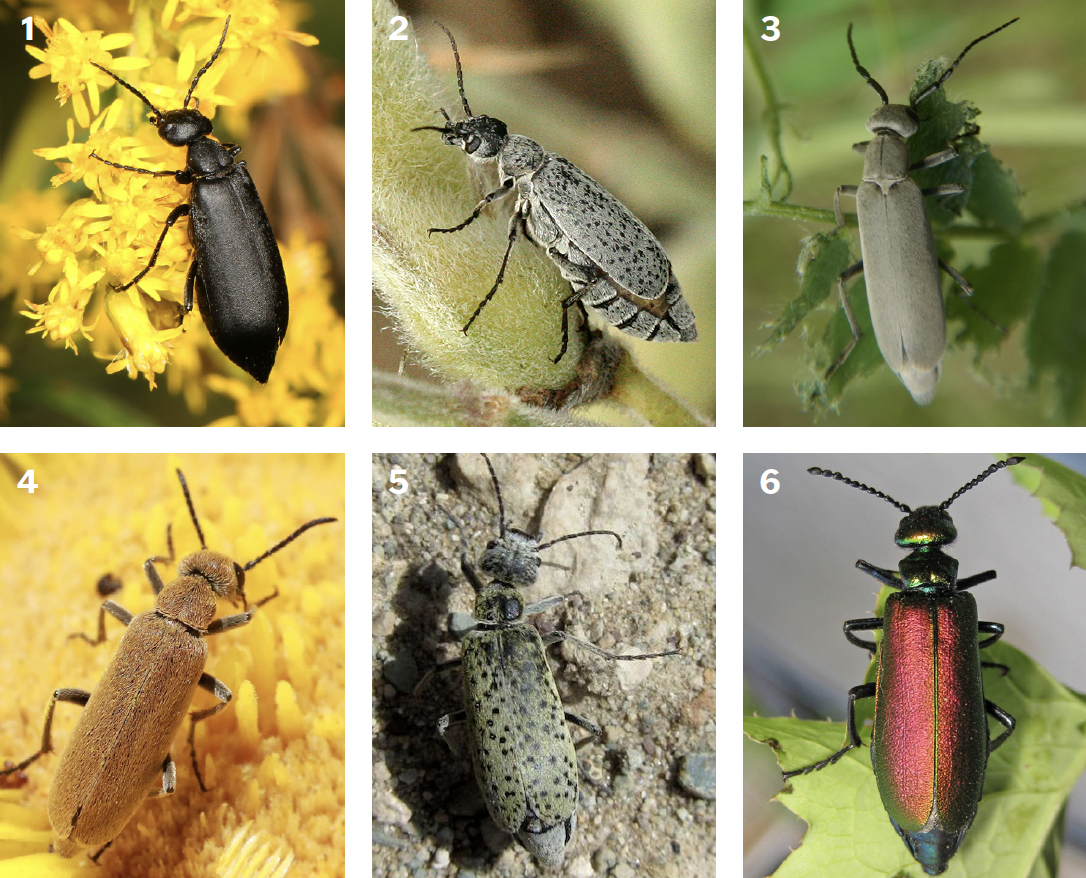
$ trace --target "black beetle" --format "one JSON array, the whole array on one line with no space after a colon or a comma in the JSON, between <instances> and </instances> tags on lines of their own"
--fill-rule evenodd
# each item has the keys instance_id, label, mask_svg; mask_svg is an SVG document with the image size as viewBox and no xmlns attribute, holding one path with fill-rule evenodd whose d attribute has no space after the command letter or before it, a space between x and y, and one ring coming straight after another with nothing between
<instances>
[{"instance_id":1,"label":"black beetle","mask_svg":"<svg viewBox=\"0 0 1086 878\"><path fill-rule=\"evenodd\" d=\"M92 151L90 156L112 167L153 176L174 176L179 184L192 184L191 199L172 210L147 266L131 281L114 289L123 290L138 282L155 264L167 232L179 218L189 216L189 233L195 252L185 283L184 312L192 311L194 288L201 315L218 349L260 383L266 383L288 324L288 294L281 256L268 219L244 161L233 162L242 147L209 139L213 129L211 121L199 112L199 99L192 110L187 105L202 75L210 68L222 50L231 19L227 17L220 42L210 60L196 73L181 108L163 113L135 88L95 62L89 62L141 99L154 112L150 119L166 143L188 148L186 168L175 171L152 171L109 162Z\"/></svg>"}]
</instances>

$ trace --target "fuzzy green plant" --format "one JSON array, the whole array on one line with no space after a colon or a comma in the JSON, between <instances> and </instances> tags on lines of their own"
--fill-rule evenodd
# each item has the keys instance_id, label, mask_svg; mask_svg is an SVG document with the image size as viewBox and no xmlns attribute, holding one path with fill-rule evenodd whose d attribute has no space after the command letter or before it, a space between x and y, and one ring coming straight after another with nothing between
<instances>
[{"instance_id":1,"label":"fuzzy green plant","mask_svg":"<svg viewBox=\"0 0 1086 878\"><path fill-rule=\"evenodd\" d=\"M569 311L569 348L557 364L553 362L561 347L561 304L571 287L544 253L520 241L513 247L501 286L466 333L461 330L491 287L508 241L509 205L492 204L471 224L454 234L428 233L430 227L455 227L471 213L483 193L496 189L496 180L475 179L463 152L446 146L437 132L411 129L443 122L437 111L443 106L454 120L462 117L463 109L445 81L439 83L416 49L414 32L407 28L408 41L390 40L397 10L385 0L373 0L373 179L372 250L374 286L411 356L448 382L469 382L485 396L499 390L531 405L557 410L595 401L606 403L586 414L590 422L697 426L706 422L668 390L642 373L615 332L583 332L576 308ZM383 391L399 381L399 391L409 401L418 384L390 376L382 383ZM374 421L402 423L402 412L379 409L375 401ZM439 410L429 417L419 414L418 425L448 423ZM471 393L460 388L452 392L454 406Z\"/></svg>"},{"instance_id":2,"label":"fuzzy green plant","mask_svg":"<svg viewBox=\"0 0 1086 878\"><path fill-rule=\"evenodd\" d=\"M956 144L958 159L910 174L921 189L954 182L964 190L956 196L926 199L939 256L966 277L975 293L967 299L950 279L941 277L946 306L947 348L940 387L931 407L918 408L886 365L873 335L863 274L846 283L846 291L862 335L847 361L826 381L826 372L853 337L838 297L836 276L861 258L854 199L841 197L846 228L837 229L831 200L838 184L859 184L863 158L848 146L873 138L863 125L880 100L856 72L846 41L847 21L855 22L853 37L859 60L887 90L891 103L907 103L938 77L968 42L1003 22L972 1L951 30L941 19L908 14L874 16L860 3L845 3L838 23L792 21L809 36L800 49L759 40L762 24L745 30L748 76L745 260L745 349L756 357L744 369L748 425L801 424L831 416L837 425L902 426L1082 423L1086 406L1086 348L1079 306L1084 279L1082 178L1050 173L1053 153L1065 135L1068 107L1047 105L1043 120L1034 113L1039 94L1053 91L1046 84L1013 95L998 77L1025 82L1025 70L1006 66L1006 58L1030 58L1033 36L1026 18L974 48L949 80L919 103L920 129L907 140L913 162ZM1060 67L1066 52L1046 52L1045 75L1061 82ZM941 47L950 57L913 65L919 47ZM917 69L913 90L906 94L902 75Z\"/></svg>"}]
</instances>

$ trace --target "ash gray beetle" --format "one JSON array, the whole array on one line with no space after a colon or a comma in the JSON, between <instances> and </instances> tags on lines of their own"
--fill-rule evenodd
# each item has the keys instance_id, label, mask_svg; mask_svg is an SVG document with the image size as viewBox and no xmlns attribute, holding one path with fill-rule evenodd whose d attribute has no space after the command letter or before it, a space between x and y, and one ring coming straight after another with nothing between
<instances>
[{"instance_id":1,"label":"ash gray beetle","mask_svg":"<svg viewBox=\"0 0 1086 878\"><path fill-rule=\"evenodd\" d=\"M462 329L465 334L500 286L518 230L548 254L572 288L572 294L562 301L562 343L554 362L560 362L568 347L568 309L576 304L583 310L582 299L601 311L610 324L640 339L652 341L694 341L697 337L694 315L683 296L664 249L648 229L621 202L576 166L527 137L509 134L505 122L483 115L473 115L466 99L459 53L450 30L438 24L450 39L456 64L459 93L467 119L454 123L442 107L445 126L419 126L412 131L432 130L441 133L444 144L461 147L472 160L484 166L496 165L499 187L485 196L466 220L451 228L430 228L428 232L456 233L474 221L486 205L517 190L509 228L509 241L495 282Z\"/></svg>"},{"instance_id":2,"label":"ash gray beetle","mask_svg":"<svg viewBox=\"0 0 1086 878\"><path fill-rule=\"evenodd\" d=\"M962 275L938 257L924 198L929 195L951 196L965 191L959 183L945 183L922 191L908 172L938 166L959 157L953 142L943 150L912 163L906 140L919 130L918 105L946 81L971 48L1018 21L1017 17L969 43L941 76L915 97L910 105L890 104L886 91L860 63L852 39L852 24L848 24L847 39L855 69L878 95L883 103L870 117L865 126L875 139L854 145L853 150L865 155L862 184L839 186L833 198L838 229L845 225L839 202L842 194L856 198L862 260L846 269L837 279L839 296L853 336L825 376L826 382L845 361L861 335L848 300L844 285L852 276L864 272L874 334L884 359L920 406L930 404L934 398L946 346L946 326L940 267L951 276L967 296L974 291ZM960 138L977 134L980 128L970 123Z\"/></svg>"},{"instance_id":3,"label":"ash gray beetle","mask_svg":"<svg viewBox=\"0 0 1086 878\"><path fill-rule=\"evenodd\" d=\"M190 203L181 203L170 213L147 266L128 283L114 288L123 291L139 281L155 264L168 230L182 217L189 216L189 234L195 253L186 279L184 303L185 313L192 311L194 294L204 321L215 344L232 361L261 383L266 383L287 329L289 304L283 263L270 223L244 161L233 161L242 147L209 139L213 123L198 110L187 106L202 75L211 67L223 48L231 18L227 17L219 44L209 61L195 75L181 109L161 112L142 93L101 65L89 62L139 98L154 112L150 119L167 144L188 148L186 168L175 171L152 171L107 161L92 151L89 156L114 168L155 176L174 176L179 184L192 184Z\"/></svg>"},{"instance_id":4,"label":"ash gray beetle","mask_svg":"<svg viewBox=\"0 0 1086 878\"><path fill-rule=\"evenodd\" d=\"M535 584L541 563L539 552L560 542L593 535L613 536L621 548L622 540L614 531L596 530L566 535L542 544L540 538L506 526L500 486L490 458L483 454L499 505L499 536L487 544L479 569L494 581L483 583L466 554L461 557L461 571L476 592L475 626L464 638L461 657L439 667L463 666L463 710L440 717L437 728L443 738L451 723L465 721L475 776L494 823L514 837L546 868L558 868L575 833L578 798L578 765L567 719L598 739L603 731L592 722L565 711L545 655L545 647L563 641L574 643L599 656L617 660L642 660L678 654L676 650L648 654L616 655L558 630L543 638L528 619L566 601L559 594L525 606L519 590Z\"/></svg>"}]
</instances>

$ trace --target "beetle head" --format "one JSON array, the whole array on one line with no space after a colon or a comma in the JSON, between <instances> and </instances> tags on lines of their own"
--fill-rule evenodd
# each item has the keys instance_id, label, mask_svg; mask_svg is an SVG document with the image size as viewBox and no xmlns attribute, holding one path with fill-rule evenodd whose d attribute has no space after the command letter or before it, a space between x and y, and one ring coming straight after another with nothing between
<instances>
[{"instance_id":1,"label":"beetle head","mask_svg":"<svg viewBox=\"0 0 1086 878\"><path fill-rule=\"evenodd\" d=\"M952 520L946 510L958 497L1001 469L1021 463L1025 457L1011 457L1004 460L996 462L956 491L946 500L937 506L920 507L915 510L879 490L844 476L840 473L817 467L810 467L807 473L834 479L884 500L907 515L900 523L895 536L896 543L903 548L914 548L945 545L953 541L958 535Z\"/></svg>"},{"instance_id":2,"label":"beetle head","mask_svg":"<svg viewBox=\"0 0 1086 878\"><path fill-rule=\"evenodd\" d=\"M935 506L926 506L915 509L902 519L895 535L895 541L900 548L910 548L942 546L953 542L958 535L952 519L943 507Z\"/></svg>"},{"instance_id":3,"label":"beetle head","mask_svg":"<svg viewBox=\"0 0 1086 878\"><path fill-rule=\"evenodd\" d=\"M91 60L90 64L109 76L126 89L135 95L154 112L149 121L156 126L161 137L173 146L186 146L198 139L211 133L212 125L210 120L199 112L199 98L194 109L188 109L188 104L201 77L210 68L222 50L230 23L230 16L228 16L218 45L211 58L196 74L185 97L182 109L164 112L160 111L144 94L109 70Z\"/></svg>"},{"instance_id":4,"label":"beetle head","mask_svg":"<svg viewBox=\"0 0 1086 878\"><path fill-rule=\"evenodd\" d=\"M919 126L919 116L911 107L891 104L877 108L867 120L866 127L870 133L875 134L887 130L895 132L903 138L907 138L916 133Z\"/></svg>"},{"instance_id":5,"label":"beetle head","mask_svg":"<svg viewBox=\"0 0 1086 878\"><path fill-rule=\"evenodd\" d=\"M447 35L452 45L457 72L458 88L465 114L467 118L454 123L444 109L440 110L446 121L445 127L423 126L411 129L412 131L425 130L433 130L441 132L444 144L460 147L469 155L477 159L493 158L499 153L507 138L507 126L499 120L483 115L476 116L472 114L464 90L462 68L455 40L449 30L439 22L435 22Z\"/></svg>"},{"instance_id":6,"label":"beetle head","mask_svg":"<svg viewBox=\"0 0 1086 878\"><path fill-rule=\"evenodd\" d=\"M454 123L443 110L447 123L444 127L424 126L413 128L412 131L425 130L433 130L441 133L443 142L447 145L460 147L469 155L477 159L493 158L500 152L506 141L508 131L505 123L497 119L483 115L471 117Z\"/></svg>"},{"instance_id":7,"label":"beetle head","mask_svg":"<svg viewBox=\"0 0 1086 878\"><path fill-rule=\"evenodd\" d=\"M506 526L504 516L504 505L498 480L489 456L483 454L495 491L499 508L499 538L489 541L480 565L483 571L503 583L528 587L536 582L540 564L539 552L560 542L591 535L609 535L615 538L620 549L622 545L621 537L611 531L589 531L566 535L542 544L539 537Z\"/></svg>"},{"instance_id":8,"label":"beetle head","mask_svg":"<svg viewBox=\"0 0 1086 878\"><path fill-rule=\"evenodd\" d=\"M152 116L151 120L158 130L160 137L173 146L187 146L202 137L211 134L213 130L212 121L195 109L179 109Z\"/></svg>"},{"instance_id":9,"label":"beetle head","mask_svg":"<svg viewBox=\"0 0 1086 878\"><path fill-rule=\"evenodd\" d=\"M480 564L482 571L497 580L511 585L526 586L534 584L537 578L540 565L538 538L519 530L510 528L504 530L499 539L489 541Z\"/></svg>"}]
</instances>

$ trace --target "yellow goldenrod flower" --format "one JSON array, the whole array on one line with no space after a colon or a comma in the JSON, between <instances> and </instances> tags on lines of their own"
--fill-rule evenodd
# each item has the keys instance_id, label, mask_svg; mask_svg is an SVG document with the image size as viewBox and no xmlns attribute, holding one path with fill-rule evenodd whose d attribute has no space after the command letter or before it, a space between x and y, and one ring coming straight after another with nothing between
<instances>
[{"instance_id":1,"label":"yellow goldenrod flower","mask_svg":"<svg viewBox=\"0 0 1086 878\"><path fill-rule=\"evenodd\" d=\"M154 375L164 372L171 346L169 342L182 334L183 308L176 302L161 302L145 304L140 296L114 290L107 293L105 307L107 316L121 336L126 355L112 360L106 371L112 373L126 369L132 380L142 373L147 379L152 390L155 386Z\"/></svg>"},{"instance_id":2,"label":"yellow goldenrod flower","mask_svg":"<svg viewBox=\"0 0 1086 878\"><path fill-rule=\"evenodd\" d=\"M217 349L195 310L186 320L183 335L176 317L193 257L188 218L182 218L163 236L166 217L191 198L191 186L179 184L172 174L186 167L186 149L166 145L149 119L153 110L93 64L111 70L144 95L157 112L175 110L184 104L196 71L206 65L218 45L227 13L221 0L168 0L164 9L152 13L145 3L135 2L132 34L82 30L63 17L51 25L36 16L35 24L47 38L46 48L27 47L39 64L31 71L32 78L50 77L57 85L60 105L72 107L65 144L33 151L58 166L53 185L82 181L92 194L68 206L57 220L41 223L20 215L17 237L37 247L37 260L25 263L36 283L18 285L28 302L22 314L36 321L33 330L76 351L79 334L91 341L95 356L110 360L106 371L145 375L152 390L160 373L170 394L182 394L191 412L203 411L210 374L241 375ZM257 0L229 3L232 21L221 51L187 102L217 124L217 109L230 108L225 127L241 141L248 128L247 113L254 105L304 91L307 76L286 41L313 46L317 40L294 29L303 7ZM343 320L327 303L333 292L324 246L298 238L291 242L294 249L320 251L297 257L315 270L299 272L285 246L281 248L290 288L290 321L283 353L291 346L289 369L277 364L270 378L285 406L272 423L295 423L303 410L318 424L343 408L338 400L326 405L319 396L340 386L343 375ZM106 313L105 331L89 334L97 321L85 313L98 289L107 295L94 304L92 314ZM249 381L238 398L261 394ZM319 338L299 338L310 329L324 333ZM128 288L114 298L107 285ZM134 279L149 266L154 253L154 267L133 284ZM0 277L8 274L0 249ZM324 347L339 342L339 350L330 354ZM161 175L113 167L108 162ZM52 287L47 302L40 299L50 283ZM160 44L172 36L175 47Z\"/></svg>"}]
</instances>

